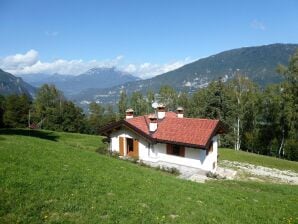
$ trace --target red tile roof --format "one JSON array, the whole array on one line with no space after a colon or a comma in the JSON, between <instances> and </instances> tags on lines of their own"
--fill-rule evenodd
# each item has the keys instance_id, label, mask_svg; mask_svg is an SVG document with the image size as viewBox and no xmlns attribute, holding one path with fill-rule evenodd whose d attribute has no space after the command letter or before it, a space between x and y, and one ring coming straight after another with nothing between
<instances>
[{"instance_id":1,"label":"red tile roof","mask_svg":"<svg viewBox=\"0 0 298 224\"><path fill-rule=\"evenodd\" d=\"M204 119L190 118L177 118L176 113L170 112L166 112L166 115L164 119L158 121L158 126L157 130L153 133L149 133L149 120L147 115L141 116L136 117L124 120L133 127L154 139L158 142L168 142L196 147L201 147L206 148L210 142L212 137L216 134L219 126L219 120Z\"/></svg>"}]
</instances>

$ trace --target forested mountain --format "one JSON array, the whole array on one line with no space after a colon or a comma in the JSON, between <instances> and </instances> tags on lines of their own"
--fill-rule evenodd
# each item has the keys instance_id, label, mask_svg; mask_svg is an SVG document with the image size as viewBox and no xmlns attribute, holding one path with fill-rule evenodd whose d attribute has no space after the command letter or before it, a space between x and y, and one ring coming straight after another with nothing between
<instances>
[{"instance_id":1,"label":"forested mountain","mask_svg":"<svg viewBox=\"0 0 298 224\"><path fill-rule=\"evenodd\" d=\"M200 88L207 86L210 81L215 80L221 77L225 81L233 78L237 73L247 76L253 81L262 86L272 83L278 83L283 79L281 75L277 74L276 70L277 64L287 64L291 55L298 49L298 44L272 44L263 46L239 48L227 51L201 59L177 69L157 76L150 79L131 82L105 89L96 89L94 88L82 91L81 93L71 97L78 102L86 103L90 101L96 101L104 103L116 103L119 98L120 90L125 89L129 96L133 91L139 91L143 93L147 92L149 90L158 91L162 85L169 85L178 91L182 91L191 93Z\"/></svg>"},{"instance_id":2,"label":"forested mountain","mask_svg":"<svg viewBox=\"0 0 298 224\"><path fill-rule=\"evenodd\" d=\"M129 74L116 69L114 66L109 68L95 68L88 70L88 71L77 76L71 75L64 75L58 74L48 75L36 74L36 78L34 75L22 75L23 78L31 84L35 86L39 87L46 83L49 84L53 84L59 89L63 91L66 96L79 93L79 92L89 88L99 88L97 89L107 88L118 85L128 82L138 80L138 78ZM41 79L38 79L38 76L45 77Z\"/></svg>"},{"instance_id":3,"label":"forested mountain","mask_svg":"<svg viewBox=\"0 0 298 224\"><path fill-rule=\"evenodd\" d=\"M0 95L9 95L16 94L18 95L25 94L31 97L33 97L36 91L36 88L35 88L29 84L23 81L22 78L17 77L11 74L0 69Z\"/></svg>"}]
</instances>

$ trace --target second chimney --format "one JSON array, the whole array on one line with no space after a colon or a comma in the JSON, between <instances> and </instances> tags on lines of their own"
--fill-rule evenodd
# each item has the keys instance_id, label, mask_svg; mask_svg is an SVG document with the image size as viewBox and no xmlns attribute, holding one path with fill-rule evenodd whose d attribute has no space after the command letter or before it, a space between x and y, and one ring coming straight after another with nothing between
<instances>
[{"instance_id":1,"label":"second chimney","mask_svg":"<svg viewBox=\"0 0 298 224\"><path fill-rule=\"evenodd\" d=\"M150 114L148 117L150 121L149 126L149 131L151 132L155 132L157 129L157 118L155 114Z\"/></svg>"},{"instance_id":2,"label":"second chimney","mask_svg":"<svg viewBox=\"0 0 298 224\"><path fill-rule=\"evenodd\" d=\"M157 108L157 118L159 119L163 119L165 116L165 108L164 104L159 104Z\"/></svg>"},{"instance_id":3,"label":"second chimney","mask_svg":"<svg viewBox=\"0 0 298 224\"><path fill-rule=\"evenodd\" d=\"M183 107L178 107L177 110L177 117L179 118L183 118L184 116L184 111Z\"/></svg>"},{"instance_id":4,"label":"second chimney","mask_svg":"<svg viewBox=\"0 0 298 224\"><path fill-rule=\"evenodd\" d=\"M134 118L133 117L134 110L130 108L126 110L126 119Z\"/></svg>"}]
</instances>

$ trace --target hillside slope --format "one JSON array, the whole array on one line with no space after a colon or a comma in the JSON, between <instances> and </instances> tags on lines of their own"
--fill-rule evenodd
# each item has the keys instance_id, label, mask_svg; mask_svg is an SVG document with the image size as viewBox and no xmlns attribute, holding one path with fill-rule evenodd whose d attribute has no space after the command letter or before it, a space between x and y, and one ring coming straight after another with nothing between
<instances>
[{"instance_id":1,"label":"hillside slope","mask_svg":"<svg viewBox=\"0 0 298 224\"><path fill-rule=\"evenodd\" d=\"M15 94L19 95L21 94L25 94L31 97L35 94L36 90L37 89L22 80L22 78L17 77L11 74L0 69L0 95L8 95Z\"/></svg>"},{"instance_id":2,"label":"hillside slope","mask_svg":"<svg viewBox=\"0 0 298 224\"><path fill-rule=\"evenodd\" d=\"M297 222L298 214L296 207L298 195L298 190L296 186L264 184L251 182L223 181L200 184L181 180L172 175L113 158L97 154L93 151L100 146L101 139L97 136L51 132L31 132L29 137L28 130L0 130L0 223L39 223L43 222L56 223L213 223L282 223Z\"/></svg>"},{"instance_id":3,"label":"hillside slope","mask_svg":"<svg viewBox=\"0 0 298 224\"><path fill-rule=\"evenodd\" d=\"M111 88L105 89L94 89L86 90L77 95L71 97L78 102L85 101L97 101L105 103L115 103L118 101L120 92L123 88L130 94L135 91L140 91L144 93L148 90L158 91L162 85L169 85L173 87L178 91L183 91L191 93L207 85L211 81L222 77L225 81L234 77L235 73L238 72L247 76L252 80L262 86L272 83L276 83L282 81L282 76L276 73L276 68L278 64L288 64L289 58L298 48L298 44L273 44L269 45L253 47L248 47L230 50L201 59L177 69L157 76L150 79L131 82Z\"/></svg>"}]
</instances>

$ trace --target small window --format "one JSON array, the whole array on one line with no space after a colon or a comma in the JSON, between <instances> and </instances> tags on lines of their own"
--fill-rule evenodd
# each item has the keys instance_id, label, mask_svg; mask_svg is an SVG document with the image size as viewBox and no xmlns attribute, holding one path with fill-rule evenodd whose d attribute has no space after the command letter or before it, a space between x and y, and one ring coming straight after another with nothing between
<instances>
[{"instance_id":1,"label":"small window","mask_svg":"<svg viewBox=\"0 0 298 224\"><path fill-rule=\"evenodd\" d=\"M171 155L180 156L184 157L185 155L185 147L183 146L177 145L167 144L167 154Z\"/></svg>"},{"instance_id":2,"label":"small window","mask_svg":"<svg viewBox=\"0 0 298 224\"><path fill-rule=\"evenodd\" d=\"M180 146L176 145L173 145L173 150L172 154L178 156L180 155Z\"/></svg>"},{"instance_id":3,"label":"small window","mask_svg":"<svg viewBox=\"0 0 298 224\"><path fill-rule=\"evenodd\" d=\"M208 154L213 152L213 142L212 140L209 147L206 151L206 155L208 155Z\"/></svg>"}]
</instances>

